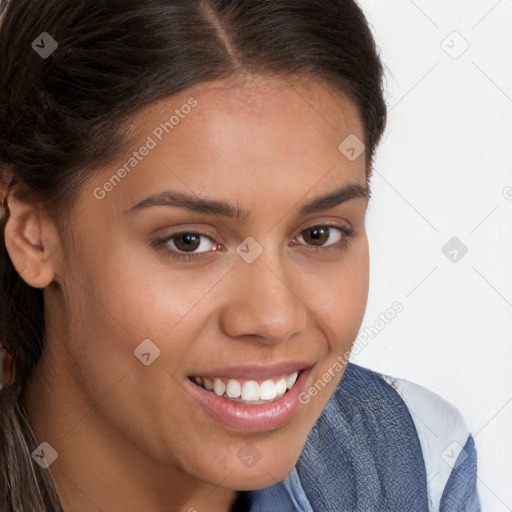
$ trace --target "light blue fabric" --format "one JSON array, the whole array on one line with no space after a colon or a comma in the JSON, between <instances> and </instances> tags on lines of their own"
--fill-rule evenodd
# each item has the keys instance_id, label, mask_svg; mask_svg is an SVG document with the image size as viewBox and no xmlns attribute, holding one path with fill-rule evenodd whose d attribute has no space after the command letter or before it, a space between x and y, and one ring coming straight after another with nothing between
<instances>
[{"instance_id":1,"label":"light blue fabric","mask_svg":"<svg viewBox=\"0 0 512 512\"><path fill-rule=\"evenodd\" d=\"M272 487L247 493L251 503L248 511L255 512L434 512L429 509L428 486L422 450L410 412L399 394L377 373L350 363L338 387L311 432L296 466L287 478ZM473 439L470 435L464 447L467 458L452 471L443 493L439 512L481 512L476 486L477 455Z\"/></svg>"}]
</instances>

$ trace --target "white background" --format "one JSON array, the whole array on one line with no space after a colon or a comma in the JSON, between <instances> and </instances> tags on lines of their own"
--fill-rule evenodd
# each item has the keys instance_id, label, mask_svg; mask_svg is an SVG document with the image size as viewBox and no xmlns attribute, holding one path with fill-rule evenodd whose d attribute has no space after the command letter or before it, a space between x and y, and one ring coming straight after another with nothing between
<instances>
[{"instance_id":1,"label":"white background","mask_svg":"<svg viewBox=\"0 0 512 512\"><path fill-rule=\"evenodd\" d=\"M371 257L370 299L361 330L370 326L398 300L405 309L379 331L352 361L363 366L422 384L443 396L461 410L474 437L478 452L478 487L484 512L512 511L512 95L512 0L359 0L369 20L386 67L386 94L389 110L388 127L375 162L371 199L367 220ZM457 237L469 250L463 257L459 250L453 263L441 250L452 237Z\"/></svg>"}]
</instances>

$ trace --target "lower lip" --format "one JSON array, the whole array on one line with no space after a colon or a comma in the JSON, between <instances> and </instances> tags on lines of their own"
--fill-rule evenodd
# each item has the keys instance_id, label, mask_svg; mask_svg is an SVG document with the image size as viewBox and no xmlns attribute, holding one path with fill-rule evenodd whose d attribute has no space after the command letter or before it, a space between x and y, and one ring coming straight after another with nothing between
<instances>
[{"instance_id":1,"label":"lower lip","mask_svg":"<svg viewBox=\"0 0 512 512\"><path fill-rule=\"evenodd\" d=\"M300 405L298 397L305 389L310 370L308 369L300 372L297 380L293 387L280 398L267 404L251 404L237 402L217 395L213 392L208 391L188 379L186 381L186 385L192 395L207 412L213 418L227 427L242 431L251 432L270 430L283 426L288 423L297 412Z\"/></svg>"}]
</instances>

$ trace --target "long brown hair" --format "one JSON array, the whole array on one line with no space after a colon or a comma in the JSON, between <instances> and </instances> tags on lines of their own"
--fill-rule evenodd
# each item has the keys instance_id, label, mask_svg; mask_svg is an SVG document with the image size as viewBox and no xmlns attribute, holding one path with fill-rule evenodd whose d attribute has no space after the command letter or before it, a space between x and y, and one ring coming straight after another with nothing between
<instances>
[{"instance_id":1,"label":"long brown hair","mask_svg":"<svg viewBox=\"0 0 512 512\"><path fill-rule=\"evenodd\" d=\"M64 222L66 210L72 207L92 170L120 158L126 144L123 128L130 116L157 99L205 81L229 77L241 72L310 77L320 80L349 96L357 104L364 125L368 179L371 173L373 155L386 125L386 108L383 96L383 68L368 22L355 0L0 0L0 177L12 187L22 182L52 211L59 222ZM26 285L13 266L4 244L5 217L0 223L0 344L13 355L16 366L16 381L0 392L0 509L4 512L53 512L62 510L51 473L32 461L31 453L38 445L21 402L27 380L44 350L45 324L43 291ZM42 38L51 43L47 34L59 45L50 55L40 55L32 45Z\"/></svg>"}]
</instances>

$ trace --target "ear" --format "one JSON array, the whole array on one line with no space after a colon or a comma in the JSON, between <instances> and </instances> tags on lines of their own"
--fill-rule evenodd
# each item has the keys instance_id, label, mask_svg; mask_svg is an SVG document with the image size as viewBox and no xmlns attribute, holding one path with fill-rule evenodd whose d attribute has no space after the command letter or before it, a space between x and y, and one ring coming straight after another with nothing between
<instances>
[{"instance_id":1,"label":"ear","mask_svg":"<svg viewBox=\"0 0 512 512\"><path fill-rule=\"evenodd\" d=\"M53 221L44 213L36 203L28 202L10 193L7 199L8 205L8 216L5 228L5 245L12 262L18 273L27 284L35 288L44 288L51 284L56 276L54 255L57 253L58 233Z\"/></svg>"}]
</instances>

